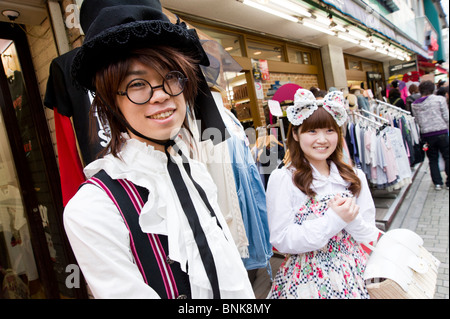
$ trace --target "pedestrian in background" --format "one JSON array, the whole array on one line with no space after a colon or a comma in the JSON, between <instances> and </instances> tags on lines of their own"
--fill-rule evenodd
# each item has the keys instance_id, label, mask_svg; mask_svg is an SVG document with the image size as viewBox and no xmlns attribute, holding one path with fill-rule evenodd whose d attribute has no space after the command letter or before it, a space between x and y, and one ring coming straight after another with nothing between
<instances>
[{"instance_id":1,"label":"pedestrian in background","mask_svg":"<svg viewBox=\"0 0 450 319\"><path fill-rule=\"evenodd\" d=\"M408 90L409 90L410 95L407 97L406 102L406 110L410 112L411 112L411 104L417 99L421 97L418 87L416 84L411 84Z\"/></svg>"},{"instance_id":2,"label":"pedestrian in background","mask_svg":"<svg viewBox=\"0 0 450 319\"><path fill-rule=\"evenodd\" d=\"M438 88L436 92L436 96L437 95L443 96L446 99L448 108L449 106L449 87L447 86L443 86L439 88Z\"/></svg>"},{"instance_id":3,"label":"pedestrian in background","mask_svg":"<svg viewBox=\"0 0 450 319\"><path fill-rule=\"evenodd\" d=\"M389 93L388 102L393 105L402 109L406 109L405 103L401 97L401 93L399 89L394 87L395 88L390 89Z\"/></svg>"},{"instance_id":4,"label":"pedestrian in background","mask_svg":"<svg viewBox=\"0 0 450 319\"><path fill-rule=\"evenodd\" d=\"M412 103L412 112L420 129L421 139L427 144L428 148L426 152L429 162L431 178L436 190L441 190L443 186L443 181L439 167L439 152L442 156L445 164L445 172L447 177L446 182L446 187L448 190L449 184L449 114L447 103L444 97L433 94L436 85L431 81L427 80L420 83L419 88L421 97Z\"/></svg>"}]
</instances>

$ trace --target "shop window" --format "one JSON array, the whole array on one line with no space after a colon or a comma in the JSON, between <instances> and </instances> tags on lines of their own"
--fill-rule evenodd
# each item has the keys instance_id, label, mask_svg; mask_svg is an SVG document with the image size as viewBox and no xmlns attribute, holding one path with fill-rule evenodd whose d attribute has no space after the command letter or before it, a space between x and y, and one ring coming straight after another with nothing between
<instances>
[{"instance_id":1,"label":"shop window","mask_svg":"<svg viewBox=\"0 0 450 319\"><path fill-rule=\"evenodd\" d=\"M311 54L306 52L303 52L302 54L303 60L303 64L311 64Z\"/></svg>"},{"instance_id":2,"label":"shop window","mask_svg":"<svg viewBox=\"0 0 450 319\"><path fill-rule=\"evenodd\" d=\"M289 61L290 63L305 64L311 64L311 54L307 52L302 52L302 51L290 48L288 48L288 55Z\"/></svg>"},{"instance_id":3,"label":"shop window","mask_svg":"<svg viewBox=\"0 0 450 319\"><path fill-rule=\"evenodd\" d=\"M247 41L248 57L251 58L261 60L280 61L284 61L282 47L277 45L265 44L252 41Z\"/></svg>"},{"instance_id":4,"label":"shop window","mask_svg":"<svg viewBox=\"0 0 450 319\"><path fill-rule=\"evenodd\" d=\"M378 70L377 65L373 64L374 63L364 62L365 61L361 62L362 66L362 70L366 72L370 71L377 72L378 72Z\"/></svg>"},{"instance_id":5,"label":"shop window","mask_svg":"<svg viewBox=\"0 0 450 319\"><path fill-rule=\"evenodd\" d=\"M362 70L361 63L360 61L350 60L349 58L348 63L348 69L351 70L357 70L361 71Z\"/></svg>"},{"instance_id":6,"label":"shop window","mask_svg":"<svg viewBox=\"0 0 450 319\"><path fill-rule=\"evenodd\" d=\"M215 30L206 28L202 26L203 27L198 27L199 30L207 35L212 38L220 44L230 55L242 57L242 51L240 43L240 39L239 36L231 34L219 32Z\"/></svg>"}]
</instances>

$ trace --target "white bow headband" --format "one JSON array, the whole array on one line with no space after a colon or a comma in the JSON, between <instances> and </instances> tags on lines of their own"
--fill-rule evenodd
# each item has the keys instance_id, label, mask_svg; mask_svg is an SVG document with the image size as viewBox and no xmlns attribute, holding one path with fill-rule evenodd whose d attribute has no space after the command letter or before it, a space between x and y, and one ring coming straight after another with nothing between
<instances>
[{"instance_id":1,"label":"white bow headband","mask_svg":"<svg viewBox=\"0 0 450 319\"><path fill-rule=\"evenodd\" d=\"M318 102L309 90L302 89L298 89L294 96L294 105L288 107L286 111L289 122L296 126L301 125L303 121L313 114L318 108ZM331 91L323 99L318 101L323 102L322 107L329 113L330 113L339 126L341 126L347 121L347 113L344 106L344 100L343 93L339 91Z\"/></svg>"}]
</instances>

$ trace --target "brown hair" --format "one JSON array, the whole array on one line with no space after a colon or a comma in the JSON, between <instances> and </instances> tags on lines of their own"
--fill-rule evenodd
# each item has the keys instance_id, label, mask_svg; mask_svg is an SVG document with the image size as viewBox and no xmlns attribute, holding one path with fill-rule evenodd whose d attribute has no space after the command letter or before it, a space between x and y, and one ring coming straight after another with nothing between
<instances>
[{"instance_id":1,"label":"brown hair","mask_svg":"<svg viewBox=\"0 0 450 319\"><path fill-rule=\"evenodd\" d=\"M136 49L118 57L112 62L105 67L96 72L95 80L96 94L94 98L90 113L90 117L91 123L95 123L95 118L94 109L98 112L98 117L103 125L109 125L110 131L110 141L106 148L98 154L99 158L110 152L115 158L120 150L122 142L121 132L127 132L126 127L115 117L110 108L116 113L123 116L116 102L116 94L119 89L119 86L125 77L132 61L136 60L153 68L163 77L168 70L175 70L183 73L188 80L183 93L188 106L193 107L198 88L199 78L195 60L191 58L171 47L165 46L154 46L156 47ZM187 120L184 125L187 129Z\"/></svg>"},{"instance_id":2,"label":"brown hair","mask_svg":"<svg viewBox=\"0 0 450 319\"><path fill-rule=\"evenodd\" d=\"M408 87L410 88L408 89L410 94L419 93L419 90L417 85L416 84L412 84Z\"/></svg>"},{"instance_id":3,"label":"brown hair","mask_svg":"<svg viewBox=\"0 0 450 319\"><path fill-rule=\"evenodd\" d=\"M306 132L312 129L323 128L333 128L338 134L338 141L336 149L327 160L334 162L342 178L350 183L349 189L356 197L361 189L361 183L354 169L343 161L343 134L341 129L333 118L323 107L319 106L317 110L299 126L290 125L288 130L287 143L290 155L291 162L290 166L296 169L293 175L293 183L305 194L312 197L317 194L311 188L313 180L313 174L311 166L300 147L299 142L294 139L293 134L296 133L298 137L301 133Z\"/></svg>"}]
</instances>

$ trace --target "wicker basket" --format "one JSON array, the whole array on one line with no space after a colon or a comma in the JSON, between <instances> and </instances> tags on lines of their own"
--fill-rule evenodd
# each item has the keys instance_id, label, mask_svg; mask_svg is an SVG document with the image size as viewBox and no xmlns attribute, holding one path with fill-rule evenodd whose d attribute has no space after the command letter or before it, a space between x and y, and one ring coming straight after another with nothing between
<instances>
[{"instance_id":1,"label":"wicker basket","mask_svg":"<svg viewBox=\"0 0 450 319\"><path fill-rule=\"evenodd\" d=\"M388 232L382 236L373 251L366 266L364 278L366 279L366 286L371 298L376 299L432 299L435 292L438 270L440 263L434 256L423 247L423 240L416 234L410 230L402 229L397 229Z\"/></svg>"},{"instance_id":2,"label":"wicker basket","mask_svg":"<svg viewBox=\"0 0 450 319\"><path fill-rule=\"evenodd\" d=\"M401 286L392 279L377 279L381 282L372 282L367 284L367 287L369 294L372 299L432 299L434 296L437 278L437 269L431 266L436 263L436 258L429 253L425 248L420 247L420 256L427 262L431 269L432 270L422 274L414 271L411 283L408 286L407 291L403 290Z\"/></svg>"}]
</instances>

